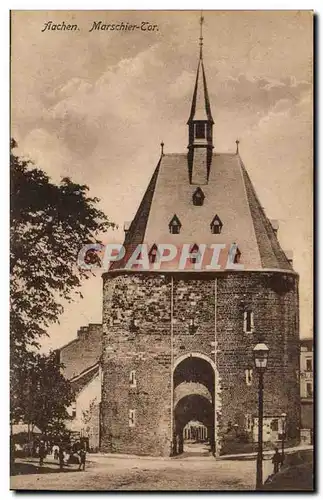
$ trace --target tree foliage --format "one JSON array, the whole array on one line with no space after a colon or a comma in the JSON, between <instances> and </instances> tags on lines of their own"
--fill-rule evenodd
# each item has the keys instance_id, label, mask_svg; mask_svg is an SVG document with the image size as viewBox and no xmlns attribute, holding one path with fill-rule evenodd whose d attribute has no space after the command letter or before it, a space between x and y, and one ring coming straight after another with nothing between
<instances>
[{"instance_id":1,"label":"tree foliage","mask_svg":"<svg viewBox=\"0 0 323 500\"><path fill-rule=\"evenodd\" d=\"M16 375L15 380L17 384L13 393L15 398L11 408L12 411L11 418L14 421L21 419L32 426L37 426L43 434L50 434L60 432L64 427L64 421L69 418L66 408L71 404L74 398L74 394L70 382L64 378L61 372L61 365L59 364L57 354L53 351L49 356L32 353L24 357L22 365L16 371Z\"/></svg>"},{"instance_id":2,"label":"tree foliage","mask_svg":"<svg viewBox=\"0 0 323 500\"><path fill-rule=\"evenodd\" d=\"M15 155L16 142L12 139L10 160L11 174L11 223L10 244L11 298L11 352L15 353L17 349L38 345L38 337L45 334L49 325L56 320L63 311L62 298L71 302L73 292L81 294L79 290L82 278L88 278L88 272L77 267L77 256L82 247L86 244L99 242L98 235L115 226L97 206L99 199L88 197L88 186L73 183L69 178L63 178L59 185L52 183L46 173L34 167L32 163Z\"/></svg>"},{"instance_id":3,"label":"tree foliage","mask_svg":"<svg viewBox=\"0 0 323 500\"><path fill-rule=\"evenodd\" d=\"M27 409L21 396L23 393L30 400L38 401L42 415L47 415L47 404L56 419L61 412L57 405L57 415L55 408L41 399L38 389L34 394L30 390L31 386L35 391L35 381L30 378L40 376L45 392L42 396L50 395L54 397L54 392L50 392L44 370L48 361L36 354L40 337L47 334L47 330L51 323L56 322L63 311L63 301L71 301L76 294L81 295L80 288L83 278L89 278L89 271L77 267L77 256L85 244L100 243L99 236L110 228L115 226L97 206L99 200L88 195L88 186L75 183L69 178L63 178L58 185L53 183L45 172L35 166L31 161L23 159L16 154L17 143L12 138L10 159L11 195L10 218L10 353L11 402L12 416L16 420L27 414ZM33 406L32 412L28 414L34 423L39 426L41 415L37 415L37 406ZM47 366L57 375L60 389L65 390L64 385L51 364ZM55 394L59 401L64 396L64 392Z\"/></svg>"}]
</instances>

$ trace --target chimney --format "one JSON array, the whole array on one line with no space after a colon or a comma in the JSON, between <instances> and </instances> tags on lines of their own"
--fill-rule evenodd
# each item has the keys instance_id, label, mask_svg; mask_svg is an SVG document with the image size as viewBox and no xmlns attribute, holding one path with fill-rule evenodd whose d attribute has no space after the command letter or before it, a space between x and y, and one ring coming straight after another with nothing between
<instances>
[{"instance_id":1,"label":"chimney","mask_svg":"<svg viewBox=\"0 0 323 500\"><path fill-rule=\"evenodd\" d=\"M273 220L270 220L272 227L276 235L277 235L277 234L279 227L279 221L275 219L271 219Z\"/></svg>"},{"instance_id":2,"label":"chimney","mask_svg":"<svg viewBox=\"0 0 323 500\"><path fill-rule=\"evenodd\" d=\"M129 230L131 223L131 221L126 221L124 222L124 226L123 228L125 233L127 233Z\"/></svg>"},{"instance_id":3,"label":"chimney","mask_svg":"<svg viewBox=\"0 0 323 500\"><path fill-rule=\"evenodd\" d=\"M286 250L285 252L286 258L287 256L288 261L292 266L293 264L293 251L291 250Z\"/></svg>"}]
</instances>

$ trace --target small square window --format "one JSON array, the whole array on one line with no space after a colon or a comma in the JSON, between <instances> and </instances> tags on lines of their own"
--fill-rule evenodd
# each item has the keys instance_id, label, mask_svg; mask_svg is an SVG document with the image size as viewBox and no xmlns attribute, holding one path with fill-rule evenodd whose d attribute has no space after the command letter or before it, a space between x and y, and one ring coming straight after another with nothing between
<instances>
[{"instance_id":1,"label":"small square window","mask_svg":"<svg viewBox=\"0 0 323 500\"><path fill-rule=\"evenodd\" d=\"M312 383L306 383L306 396L310 398L313 397L313 388Z\"/></svg>"},{"instance_id":2,"label":"small square window","mask_svg":"<svg viewBox=\"0 0 323 500\"><path fill-rule=\"evenodd\" d=\"M306 359L306 371L311 371L309 372L313 371L312 359L311 358L307 358L309 359Z\"/></svg>"},{"instance_id":3,"label":"small square window","mask_svg":"<svg viewBox=\"0 0 323 500\"><path fill-rule=\"evenodd\" d=\"M270 425L272 431L278 432L278 423L279 423L278 419L273 419Z\"/></svg>"}]
</instances>

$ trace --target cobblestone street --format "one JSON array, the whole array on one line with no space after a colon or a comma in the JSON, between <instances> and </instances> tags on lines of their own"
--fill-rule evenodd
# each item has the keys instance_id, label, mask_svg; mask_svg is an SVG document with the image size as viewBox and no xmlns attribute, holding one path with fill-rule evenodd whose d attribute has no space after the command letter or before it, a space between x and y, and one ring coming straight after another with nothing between
<instances>
[{"instance_id":1,"label":"cobblestone street","mask_svg":"<svg viewBox=\"0 0 323 500\"><path fill-rule=\"evenodd\" d=\"M76 465L70 465L60 472L57 463L50 459L45 461L41 474L36 459L20 460L17 464L22 473L11 477L10 489L71 490L160 490L253 490L255 486L255 477L256 465L254 460L216 460L212 457L190 457L177 459L161 458L114 457L99 455L88 455L86 472L79 472ZM265 461L264 466L265 477L269 473L272 467L270 461Z\"/></svg>"}]
</instances>

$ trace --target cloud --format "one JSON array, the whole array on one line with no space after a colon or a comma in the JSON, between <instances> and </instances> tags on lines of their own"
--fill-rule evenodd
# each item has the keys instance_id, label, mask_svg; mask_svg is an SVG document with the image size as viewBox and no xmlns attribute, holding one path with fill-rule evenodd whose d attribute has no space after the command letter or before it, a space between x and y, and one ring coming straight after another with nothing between
<instances>
[{"instance_id":1,"label":"cloud","mask_svg":"<svg viewBox=\"0 0 323 500\"><path fill-rule=\"evenodd\" d=\"M264 114L276 106L278 102L285 100L289 101L291 105L298 102L302 97L310 88L310 83L290 78L280 80L268 78L245 75L241 74L237 77L222 78L217 89L212 90L212 94L214 91L214 99L219 105L230 109L234 107L243 111L255 114L259 111Z\"/></svg>"}]
</instances>

